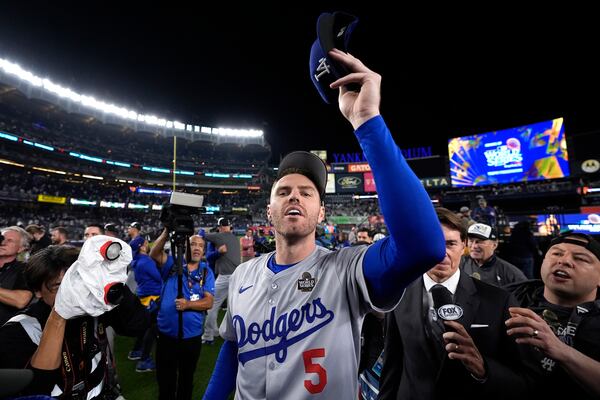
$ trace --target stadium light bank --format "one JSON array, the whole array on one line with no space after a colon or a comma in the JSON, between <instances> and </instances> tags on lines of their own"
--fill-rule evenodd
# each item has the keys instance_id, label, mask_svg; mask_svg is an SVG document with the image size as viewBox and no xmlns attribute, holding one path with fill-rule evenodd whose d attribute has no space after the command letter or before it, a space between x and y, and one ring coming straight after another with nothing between
<instances>
[{"instance_id":1,"label":"stadium light bank","mask_svg":"<svg viewBox=\"0 0 600 400\"><path fill-rule=\"evenodd\" d=\"M21 82L43 90L47 93L83 106L89 109L105 114L109 114L120 118L128 122L134 122L173 131L174 136L182 136L175 131L191 133L185 136L191 139L201 139L200 135L208 136L208 139L213 138L218 142L224 140L240 138L245 143L249 138L249 142L264 145L264 135L262 130L248 129L235 129L219 127L217 128L201 126L173 121L153 115L142 114L135 111L99 100L91 96L77 93L70 89L55 83L48 79L36 75L17 64L0 57L0 72L9 77L15 77ZM31 91L25 95L32 96Z\"/></svg>"}]
</instances>

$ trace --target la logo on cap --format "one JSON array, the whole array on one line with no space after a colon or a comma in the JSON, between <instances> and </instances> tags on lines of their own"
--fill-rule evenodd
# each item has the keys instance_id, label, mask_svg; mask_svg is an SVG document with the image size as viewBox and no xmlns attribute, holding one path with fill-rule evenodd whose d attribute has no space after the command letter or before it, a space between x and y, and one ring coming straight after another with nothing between
<instances>
[{"instance_id":1,"label":"la logo on cap","mask_svg":"<svg viewBox=\"0 0 600 400\"><path fill-rule=\"evenodd\" d=\"M327 62L327 59L324 57L319 60L319 63L315 73L314 76L317 81L325 74L329 74L331 73L330 66Z\"/></svg>"}]
</instances>

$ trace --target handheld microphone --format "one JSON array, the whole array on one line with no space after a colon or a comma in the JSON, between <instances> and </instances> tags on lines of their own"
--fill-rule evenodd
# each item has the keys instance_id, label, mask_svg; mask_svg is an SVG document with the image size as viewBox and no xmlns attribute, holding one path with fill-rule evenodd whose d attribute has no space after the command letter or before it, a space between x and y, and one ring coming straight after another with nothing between
<instances>
[{"instance_id":1,"label":"handheld microphone","mask_svg":"<svg viewBox=\"0 0 600 400\"><path fill-rule=\"evenodd\" d=\"M430 291L434 302L434 308L438 318L444 321L451 321L460 319L464 313L460 306L455 304L452 298L452 293L447 288L440 284L437 284L432 287ZM446 325L442 323L445 330L447 329Z\"/></svg>"}]
</instances>

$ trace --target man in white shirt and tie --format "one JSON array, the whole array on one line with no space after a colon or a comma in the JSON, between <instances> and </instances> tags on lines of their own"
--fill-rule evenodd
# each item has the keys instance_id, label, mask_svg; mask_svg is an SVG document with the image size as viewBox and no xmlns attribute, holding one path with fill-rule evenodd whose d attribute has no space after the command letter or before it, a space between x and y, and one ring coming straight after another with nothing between
<instances>
[{"instance_id":1,"label":"man in white shirt and tie","mask_svg":"<svg viewBox=\"0 0 600 400\"><path fill-rule=\"evenodd\" d=\"M456 214L446 209L438 208L436 212L440 221L446 242L446 257L408 287L398 307L387 315L384 360L381 377L379 399L434 399L443 397L456 398L519 398L525 394L528 379L520 360L518 345L507 336L504 324L509 308L515 301L508 292L470 277L459 269L460 259L467 241L467 229Z\"/></svg>"}]
</instances>

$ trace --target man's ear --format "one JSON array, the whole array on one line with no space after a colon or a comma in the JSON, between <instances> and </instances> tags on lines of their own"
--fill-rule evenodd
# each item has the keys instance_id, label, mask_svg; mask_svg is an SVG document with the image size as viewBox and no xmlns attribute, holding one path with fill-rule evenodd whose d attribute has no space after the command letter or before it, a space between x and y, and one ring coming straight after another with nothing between
<instances>
[{"instance_id":1,"label":"man's ear","mask_svg":"<svg viewBox=\"0 0 600 400\"><path fill-rule=\"evenodd\" d=\"M325 218L325 208L323 204L322 206L320 206L319 214L318 219L318 223L321 223Z\"/></svg>"},{"instance_id":2,"label":"man's ear","mask_svg":"<svg viewBox=\"0 0 600 400\"><path fill-rule=\"evenodd\" d=\"M267 207L267 219L270 223L272 216L271 218L271 213L270 204L268 204Z\"/></svg>"}]
</instances>

